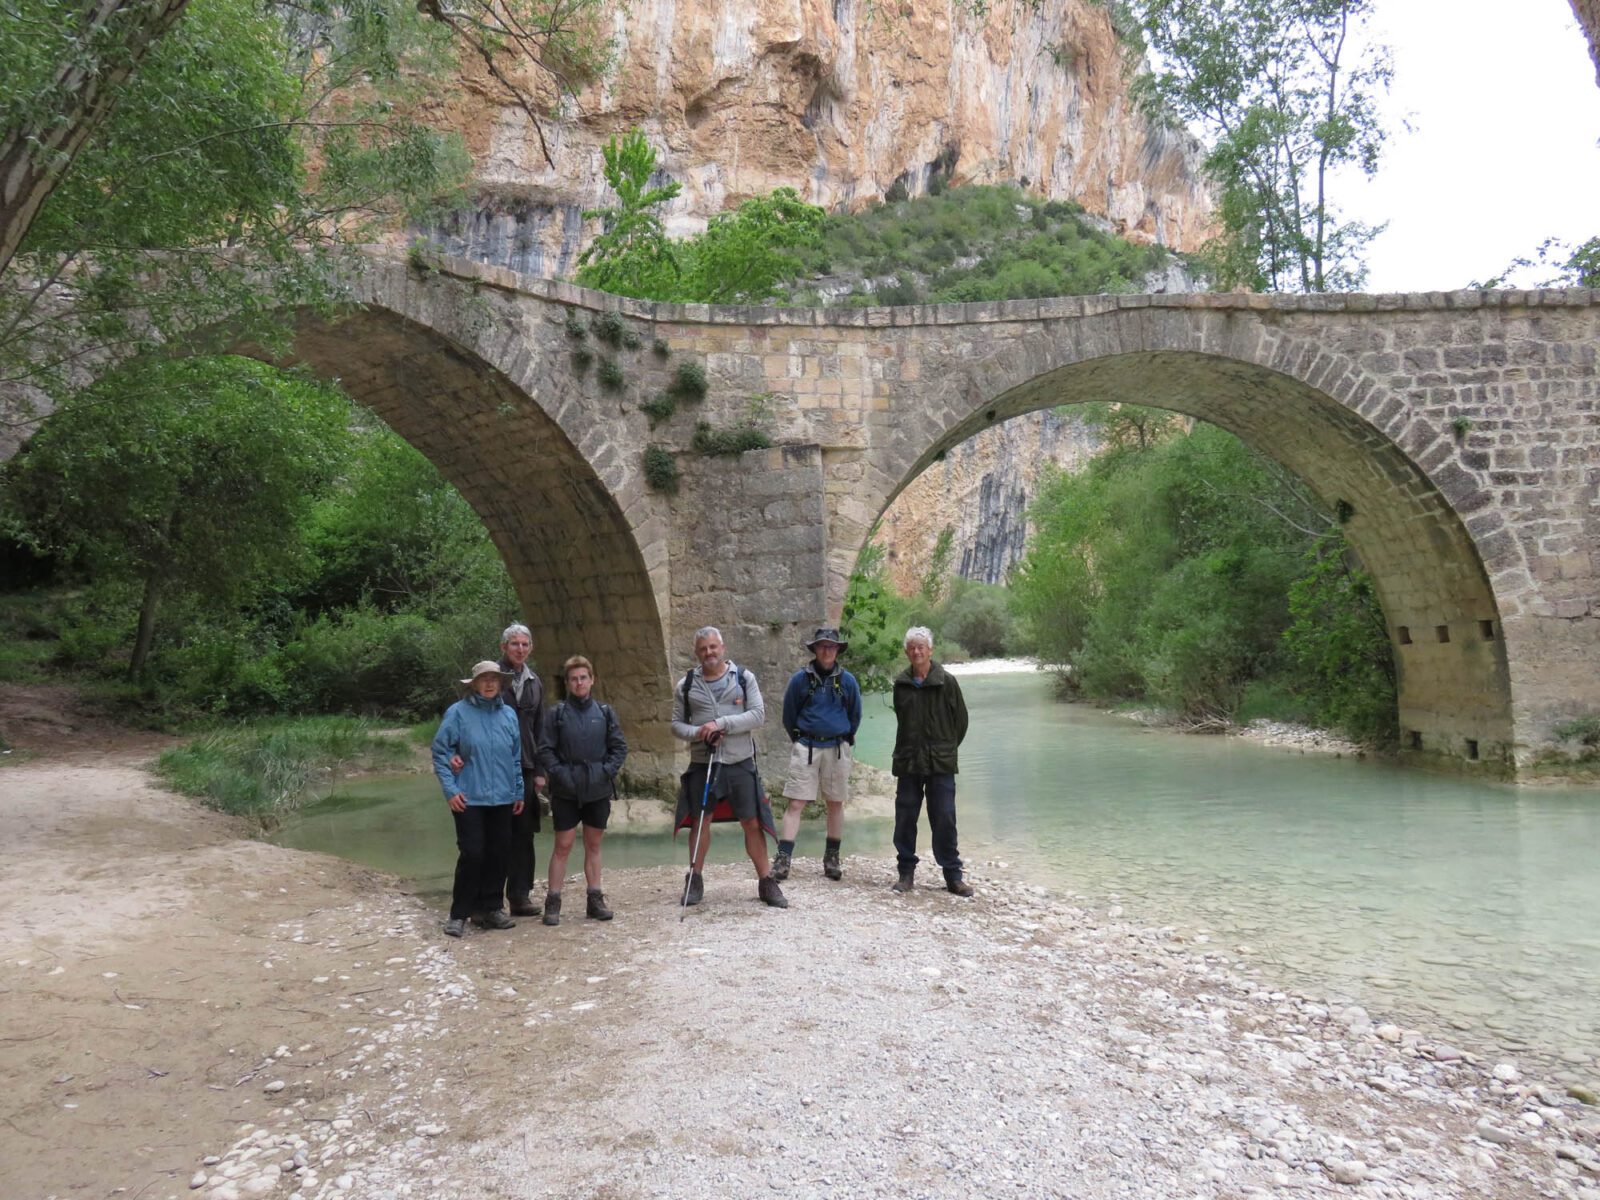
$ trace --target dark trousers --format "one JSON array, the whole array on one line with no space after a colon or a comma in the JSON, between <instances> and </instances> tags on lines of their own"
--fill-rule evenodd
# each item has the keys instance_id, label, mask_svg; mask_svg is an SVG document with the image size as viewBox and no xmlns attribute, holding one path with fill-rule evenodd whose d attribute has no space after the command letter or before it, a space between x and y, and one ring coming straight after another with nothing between
<instances>
[{"instance_id":1,"label":"dark trousers","mask_svg":"<svg viewBox=\"0 0 1600 1200\"><path fill-rule=\"evenodd\" d=\"M505 892L511 899L516 900L528 897L534 884L536 860L534 836L540 827L540 805L533 786L534 773L524 771L524 791L525 803L523 813L511 818Z\"/></svg>"},{"instance_id":2,"label":"dark trousers","mask_svg":"<svg viewBox=\"0 0 1600 1200\"><path fill-rule=\"evenodd\" d=\"M490 806L469 804L463 812L453 813L459 854L455 875L450 915L452 919L464 919L474 914L501 908L506 876L506 865L512 825L511 804Z\"/></svg>"},{"instance_id":3,"label":"dark trousers","mask_svg":"<svg viewBox=\"0 0 1600 1200\"><path fill-rule=\"evenodd\" d=\"M893 837L899 869L913 869L919 861L916 851L919 817L925 801L928 813L934 859L947 875L961 875L962 864L958 851L955 805L955 774L935 774L931 775L902 775L897 778L895 802L895 823Z\"/></svg>"}]
</instances>

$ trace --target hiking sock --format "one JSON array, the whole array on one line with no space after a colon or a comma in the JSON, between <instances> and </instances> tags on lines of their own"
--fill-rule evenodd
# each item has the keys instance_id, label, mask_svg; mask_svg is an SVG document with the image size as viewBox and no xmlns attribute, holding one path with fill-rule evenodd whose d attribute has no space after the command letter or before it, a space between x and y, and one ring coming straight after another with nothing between
<instances>
[{"instance_id":1,"label":"hiking sock","mask_svg":"<svg viewBox=\"0 0 1600 1200\"><path fill-rule=\"evenodd\" d=\"M792 856L794 849L796 843L792 840L779 840L778 845L778 852Z\"/></svg>"}]
</instances>

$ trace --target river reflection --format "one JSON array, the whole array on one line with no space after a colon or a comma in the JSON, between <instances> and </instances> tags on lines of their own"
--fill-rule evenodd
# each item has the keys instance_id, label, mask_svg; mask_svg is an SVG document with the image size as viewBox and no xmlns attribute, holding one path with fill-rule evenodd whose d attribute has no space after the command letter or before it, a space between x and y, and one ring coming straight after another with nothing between
<instances>
[{"instance_id":1,"label":"river reflection","mask_svg":"<svg viewBox=\"0 0 1600 1200\"><path fill-rule=\"evenodd\" d=\"M1494 787L1372 763L1256 747L1234 739L1150 734L1127 720L1052 702L1045 677L1015 674L963 677L973 728L962 750L958 804L963 854L970 860L1004 860L1028 880L1080 894L1095 905L1122 904L1129 919L1210 937L1214 948L1251 947L1245 958L1287 984L1394 1016L1453 1026L1464 1043L1593 1064L1600 1048L1600 791ZM278 838L284 844L330 851L411 877L424 891L444 893L453 863L451 827L431 775L363 780L303 812ZM676 862L687 853L686 838L614 833L605 842L608 869ZM887 768L894 727L886 697L868 697L858 756ZM891 856L887 820L847 822L845 852ZM732 863L743 858L738 836L719 832L713 859ZM821 854L821 822L807 822L800 853Z\"/></svg>"}]
</instances>

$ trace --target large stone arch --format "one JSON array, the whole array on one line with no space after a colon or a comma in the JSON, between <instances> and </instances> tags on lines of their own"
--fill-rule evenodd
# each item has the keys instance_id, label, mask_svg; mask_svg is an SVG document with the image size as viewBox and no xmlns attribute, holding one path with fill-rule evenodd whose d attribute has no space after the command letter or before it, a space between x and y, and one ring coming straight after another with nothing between
<instances>
[{"instance_id":1,"label":"large stone arch","mask_svg":"<svg viewBox=\"0 0 1600 1200\"><path fill-rule=\"evenodd\" d=\"M1558 750L1564 724L1600 714L1600 292L1581 289L1376 296L1105 296L875 309L790 310L629 301L452 258L420 268L380 249L354 286L366 307L330 323L306 319L297 352L345 384L427 452L484 516L529 607L542 656L591 651L639 750L632 762L659 782L670 773L670 682L688 661L688 633L702 623L722 625L733 653L771 688L795 668L805 630L840 611L850 569L875 517L918 468L983 425L1034 407L1118 398L1187 412L1232 430L1353 510L1348 532L1377 579L1402 668L1402 724L1428 754L1528 768ZM732 458L706 457L694 430L741 421L756 403L774 446ZM708 394L661 421L646 414L685 362L703 369ZM642 477L647 443L677 463L677 493L651 491ZM780 756L783 732L768 721L768 761ZM610 330L606 346L581 338L584 327Z\"/></svg>"},{"instance_id":2,"label":"large stone arch","mask_svg":"<svg viewBox=\"0 0 1600 1200\"><path fill-rule=\"evenodd\" d=\"M582 653L595 662L599 693L625 713L630 752L627 774L637 785L659 790L671 779L674 747L666 721L668 668L662 600L667 590L664 554L646 552L663 520L634 471L613 446L613 430L598 419L570 367L563 305L541 306L532 311L491 290L476 290L380 261L359 282L361 305L331 316L300 314L289 360L335 380L432 461L478 513L504 559L534 637L535 655L549 690L555 669L569 654ZM485 653L492 652L499 630L485 630Z\"/></svg>"},{"instance_id":3,"label":"large stone arch","mask_svg":"<svg viewBox=\"0 0 1600 1200\"><path fill-rule=\"evenodd\" d=\"M1406 747L1464 759L1506 762L1513 753L1512 693L1501 614L1477 545L1447 497L1395 442L1323 391L1281 371L1220 354L1173 348L1114 353L1055 366L995 396L945 427L913 458L922 437L902 439L889 471L910 459L885 503L946 451L989 425L1041 408L1095 401L1138 403L1181 413L1223 427L1302 478L1331 508L1342 501L1350 515L1343 530L1372 574L1388 623L1399 675L1399 720Z\"/></svg>"}]
</instances>

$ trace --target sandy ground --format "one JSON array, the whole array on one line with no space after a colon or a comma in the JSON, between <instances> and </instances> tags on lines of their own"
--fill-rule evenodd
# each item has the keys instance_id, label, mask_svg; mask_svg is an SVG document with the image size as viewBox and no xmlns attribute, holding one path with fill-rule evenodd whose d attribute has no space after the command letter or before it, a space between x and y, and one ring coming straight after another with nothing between
<instances>
[{"instance_id":1,"label":"sandy ground","mask_svg":"<svg viewBox=\"0 0 1600 1200\"><path fill-rule=\"evenodd\" d=\"M155 743L106 737L92 754L39 756L0 767L0 1122L0 1197L608 1197L1235 1197L1239 1195L1600 1198L1600 1111L1510 1063L1479 1063L1424 1034L1278 991L1235 953L1175 942L1169 931L1138 929L975 867L978 897L964 902L930 885L895 898L888 863L851 858L838 885L801 859L783 913L759 905L747 870L712 869L706 904L679 920L676 870L622 872L607 882L618 918L442 939L437 913L393 880L336 860L248 841L239 825L156 788L140 768Z\"/></svg>"}]
</instances>

